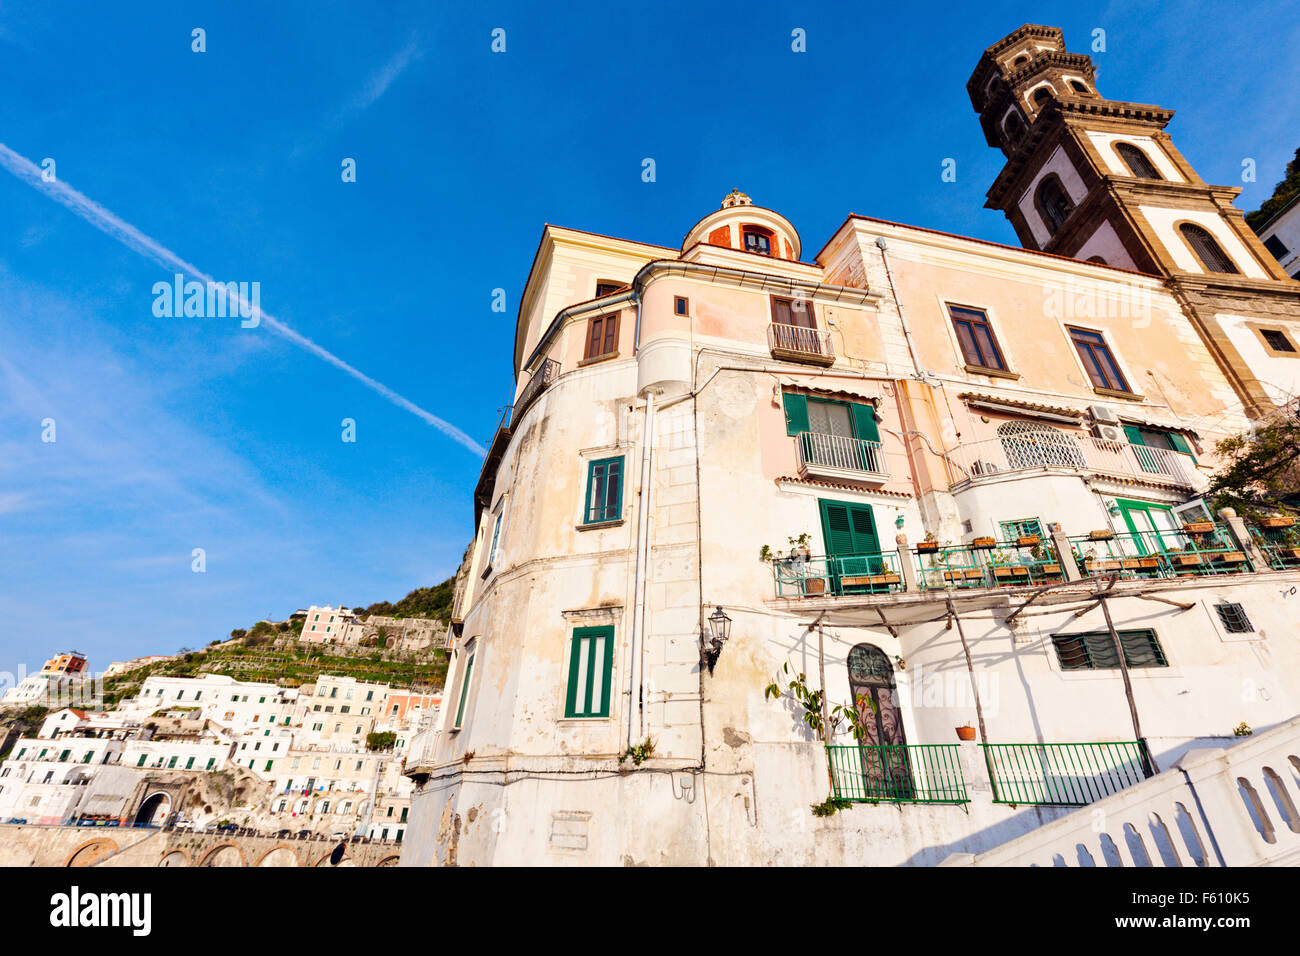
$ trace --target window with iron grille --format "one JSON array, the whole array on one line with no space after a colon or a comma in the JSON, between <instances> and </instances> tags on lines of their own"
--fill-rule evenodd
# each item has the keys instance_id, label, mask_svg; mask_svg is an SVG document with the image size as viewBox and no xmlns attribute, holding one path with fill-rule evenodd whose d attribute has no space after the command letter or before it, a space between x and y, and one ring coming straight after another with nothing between
<instances>
[{"instance_id":1,"label":"window with iron grille","mask_svg":"<svg viewBox=\"0 0 1300 956\"><path fill-rule=\"evenodd\" d=\"M1120 665L1109 630L1076 634L1060 634L1051 636L1062 670L1107 669L1118 669ZM1117 631L1128 668L1167 667L1168 663L1152 629Z\"/></svg>"},{"instance_id":2,"label":"window with iron grille","mask_svg":"<svg viewBox=\"0 0 1300 956\"><path fill-rule=\"evenodd\" d=\"M1028 518L999 522L1003 540L1011 541L1023 537L1037 536L1041 539L1045 537L1040 520L1036 518Z\"/></svg>"},{"instance_id":3,"label":"window with iron grille","mask_svg":"<svg viewBox=\"0 0 1300 956\"><path fill-rule=\"evenodd\" d=\"M1295 353L1296 349L1287 336L1285 332L1275 329L1261 329L1260 333L1268 346L1275 352L1284 352Z\"/></svg>"},{"instance_id":4,"label":"window with iron grille","mask_svg":"<svg viewBox=\"0 0 1300 956\"><path fill-rule=\"evenodd\" d=\"M1215 609L1225 630L1230 633L1253 633L1254 629L1241 603L1221 602L1215 605Z\"/></svg>"}]
</instances>

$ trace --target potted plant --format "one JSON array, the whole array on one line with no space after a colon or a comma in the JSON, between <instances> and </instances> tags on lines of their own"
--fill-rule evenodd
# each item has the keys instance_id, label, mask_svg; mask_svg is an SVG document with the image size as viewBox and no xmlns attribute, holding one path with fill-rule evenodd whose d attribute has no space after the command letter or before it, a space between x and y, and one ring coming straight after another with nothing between
<instances>
[{"instance_id":1,"label":"potted plant","mask_svg":"<svg viewBox=\"0 0 1300 956\"><path fill-rule=\"evenodd\" d=\"M971 541L970 546L973 549L981 549L990 550L996 547L996 540L990 536L977 536Z\"/></svg>"},{"instance_id":2,"label":"potted plant","mask_svg":"<svg viewBox=\"0 0 1300 956\"><path fill-rule=\"evenodd\" d=\"M933 531L929 531L922 540L917 543L916 547L917 553L933 553L938 552L940 545Z\"/></svg>"},{"instance_id":3,"label":"potted plant","mask_svg":"<svg viewBox=\"0 0 1300 956\"><path fill-rule=\"evenodd\" d=\"M1261 528L1276 529L1289 528L1294 524L1295 520L1293 516L1275 515L1262 517L1259 521Z\"/></svg>"},{"instance_id":4,"label":"potted plant","mask_svg":"<svg viewBox=\"0 0 1300 956\"><path fill-rule=\"evenodd\" d=\"M976 730L973 726L966 724L955 728L959 740L968 742L976 740Z\"/></svg>"},{"instance_id":5,"label":"potted plant","mask_svg":"<svg viewBox=\"0 0 1300 956\"><path fill-rule=\"evenodd\" d=\"M1183 527L1183 531L1188 534L1204 534L1214 531L1214 523L1211 521L1193 521L1184 523Z\"/></svg>"}]
</instances>

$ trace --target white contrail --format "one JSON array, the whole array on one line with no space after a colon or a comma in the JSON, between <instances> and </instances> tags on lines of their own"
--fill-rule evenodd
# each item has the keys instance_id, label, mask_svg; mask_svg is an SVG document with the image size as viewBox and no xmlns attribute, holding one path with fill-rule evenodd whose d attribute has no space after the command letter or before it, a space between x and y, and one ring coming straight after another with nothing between
<instances>
[{"instance_id":1,"label":"white contrail","mask_svg":"<svg viewBox=\"0 0 1300 956\"><path fill-rule=\"evenodd\" d=\"M59 181L45 181L42 169L0 142L0 165L20 179L57 201L101 231L139 253L172 270L182 272L205 284L215 280L85 195ZM394 404L412 413L481 457L486 454L485 449L464 432L443 419L426 411L385 385L373 379L264 311L259 310L261 322L278 334L356 379ZM247 309L247 302L239 303Z\"/></svg>"}]
</instances>

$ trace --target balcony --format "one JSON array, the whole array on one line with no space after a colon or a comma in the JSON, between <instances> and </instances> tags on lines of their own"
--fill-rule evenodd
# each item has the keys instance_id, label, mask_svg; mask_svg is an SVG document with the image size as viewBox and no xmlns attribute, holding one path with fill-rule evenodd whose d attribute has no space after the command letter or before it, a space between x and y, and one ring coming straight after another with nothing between
<instances>
[{"instance_id":1,"label":"balcony","mask_svg":"<svg viewBox=\"0 0 1300 956\"><path fill-rule=\"evenodd\" d=\"M1145 745L1140 741L1090 743L982 744L993 788L993 802L1012 805L1065 806L1084 806L1140 783L1154 774Z\"/></svg>"},{"instance_id":2,"label":"balcony","mask_svg":"<svg viewBox=\"0 0 1300 956\"><path fill-rule=\"evenodd\" d=\"M778 323L771 323L768 329L768 343L772 356L780 359L824 366L830 366L835 362L835 358L829 332L807 327Z\"/></svg>"},{"instance_id":3,"label":"balcony","mask_svg":"<svg viewBox=\"0 0 1300 956\"><path fill-rule=\"evenodd\" d=\"M1108 533L1069 538L1079 569L1085 575L1117 574L1122 578L1159 578L1248 572L1255 569L1250 559L1227 530L1209 522L1185 525L1181 531L1166 530L1116 534Z\"/></svg>"},{"instance_id":4,"label":"balcony","mask_svg":"<svg viewBox=\"0 0 1300 956\"><path fill-rule=\"evenodd\" d=\"M969 801L959 755L959 745L884 745L827 745L833 798L861 802L965 804Z\"/></svg>"},{"instance_id":5,"label":"balcony","mask_svg":"<svg viewBox=\"0 0 1300 956\"><path fill-rule=\"evenodd\" d=\"M887 479L880 442L869 441L849 437L801 431L796 437L800 477L813 477L828 478L868 484L880 484Z\"/></svg>"},{"instance_id":6,"label":"balcony","mask_svg":"<svg viewBox=\"0 0 1300 956\"><path fill-rule=\"evenodd\" d=\"M954 478L954 485L1000 473L1039 470L1055 470L1143 481L1197 491L1204 487L1205 481L1188 456L1166 449L1080 435L1055 429L1023 433L958 446L947 457L958 473Z\"/></svg>"},{"instance_id":7,"label":"balcony","mask_svg":"<svg viewBox=\"0 0 1300 956\"><path fill-rule=\"evenodd\" d=\"M904 580L900 571L899 556L896 551L852 556L833 556L781 559L773 562L777 597L823 597L829 595L894 593L904 589Z\"/></svg>"},{"instance_id":8,"label":"balcony","mask_svg":"<svg viewBox=\"0 0 1300 956\"><path fill-rule=\"evenodd\" d=\"M514 423L520 421L528 408L533 404L543 391L553 383L557 377L560 367L560 362L547 358L532 374L527 384L514 405L512 419Z\"/></svg>"}]
</instances>

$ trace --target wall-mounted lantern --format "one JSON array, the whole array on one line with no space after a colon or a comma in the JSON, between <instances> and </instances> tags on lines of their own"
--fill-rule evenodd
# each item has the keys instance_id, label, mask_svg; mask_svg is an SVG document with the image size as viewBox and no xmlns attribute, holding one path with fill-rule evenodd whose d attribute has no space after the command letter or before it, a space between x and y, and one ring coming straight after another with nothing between
<instances>
[{"instance_id":1,"label":"wall-mounted lantern","mask_svg":"<svg viewBox=\"0 0 1300 956\"><path fill-rule=\"evenodd\" d=\"M723 611L721 606L717 606L715 612L707 618L707 630L701 632L701 659L707 666L710 674L712 674L722 648L730 636L731 620Z\"/></svg>"}]
</instances>

